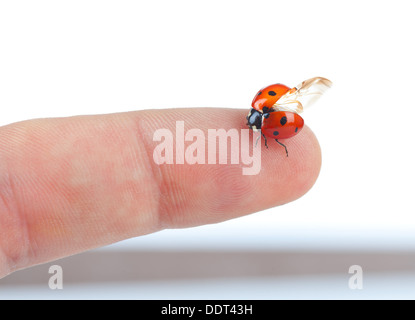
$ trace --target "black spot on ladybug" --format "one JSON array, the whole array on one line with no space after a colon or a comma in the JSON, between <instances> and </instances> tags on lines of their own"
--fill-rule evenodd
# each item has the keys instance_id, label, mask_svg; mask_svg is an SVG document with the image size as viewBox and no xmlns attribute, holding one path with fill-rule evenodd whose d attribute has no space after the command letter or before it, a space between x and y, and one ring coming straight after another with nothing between
<instances>
[{"instance_id":1,"label":"black spot on ladybug","mask_svg":"<svg viewBox=\"0 0 415 320\"><path fill-rule=\"evenodd\" d=\"M263 113L267 113L269 110L269 108L267 107L263 107L262 111L263 109Z\"/></svg>"},{"instance_id":2,"label":"black spot on ladybug","mask_svg":"<svg viewBox=\"0 0 415 320\"><path fill-rule=\"evenodd\" d=\"M275 136L279 135L279 132L278 131L274 131L273 134Z\"/></svg>"},{"instance_id":3,"label":"black spot on ladybug","mask_svg":"<svg viewBox=\"0 0 415 320\"><path fill-rule=\"evenodd\" d=\"M270 91L269 90L268 95L272 96L276 96L276 92L274 91Z\"/></svg>"},{"instance_id":4,"label":"black spot on ladybug","mask_svg":"<svg viewBox=\"0 0 415 320\"><path fill-rule=\"evenodd\" d=\"M287 118L288 117L284 116L280 119L280 123L283 127L287 122Z\"/></svg>"},{"instance_id":5,"label":"black spot on ladybug","mask_svg":"<svg viewBox=\"0 0 415 320\"><path fill-rule=\"evenodd\" d=\"M266 113L262 116L267 119L268 118L270 114L268 113Z\"/></svg>"},{"instance_id":6,"label":"black spot on ladybug","mask_svg":"<svg viewBox=\"0 0 415 320\"><path fill-rule=\"evenodd\" d=\"M256 95L259 96L262 94L262 91L261 91Z\"/></svg>"},{"instance_id":7,"label":"black spot on ladybug","mask_svg":"<svg viewBox=\"0 0 415 320\"><path fill-rule=\"evenodd\" d=\"M296 127L295 130L296 133L298 131L298 127Z\"/></svg>"}]
</instances>

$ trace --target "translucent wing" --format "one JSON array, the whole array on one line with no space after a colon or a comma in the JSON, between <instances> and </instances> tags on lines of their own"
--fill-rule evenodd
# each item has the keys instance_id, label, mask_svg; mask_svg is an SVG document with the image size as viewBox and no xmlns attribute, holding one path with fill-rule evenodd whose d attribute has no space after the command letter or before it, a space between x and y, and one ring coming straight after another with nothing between
<instances>
[{"instance_id":1,"label":"translucent wing","mask_svg":"<svg viewBox=\"0 0 415 320\"><path fill-rule=\"evenodd\" d=\"M274 104L272 108L276 110L283 111L288 111L298 113L302 113L304 108L308 107L318 100L323 93L331 87L332 83L331 81L325 78L320 77L316 77L304 81L289 91L284 95Z\"/></svg>"}]
</instances>

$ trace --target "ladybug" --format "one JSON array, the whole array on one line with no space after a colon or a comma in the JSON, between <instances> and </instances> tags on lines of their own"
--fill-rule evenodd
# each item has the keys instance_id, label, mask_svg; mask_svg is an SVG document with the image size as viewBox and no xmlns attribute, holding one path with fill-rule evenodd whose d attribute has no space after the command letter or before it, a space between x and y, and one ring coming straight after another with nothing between
<instances>
[{"instance_id":1,"label":"ladybug","mask_svg":"<svg viewBox=\"0 0 415 320\"><path fill-rule=\"evenodd\" d=\"M279 144L284 147L288 158L288 152L287 147L278 139L288 139L298 134L304 126L304 121L300 114L304 108L309 106L317 100L332 84L330 80L320 77L316 77L305 81L293 88L290 88L282 84L274 84L261 89L254 97L249 114L246 118L248 127L254 131L260 132L265 141L265 145L268 149L267 138L273 139Z\"/></svg>"}]
</instances>

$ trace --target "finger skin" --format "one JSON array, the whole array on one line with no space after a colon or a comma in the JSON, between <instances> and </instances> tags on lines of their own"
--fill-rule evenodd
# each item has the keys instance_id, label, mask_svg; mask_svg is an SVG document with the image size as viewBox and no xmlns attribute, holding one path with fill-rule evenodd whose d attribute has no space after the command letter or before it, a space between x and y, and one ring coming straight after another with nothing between
<instances>
[{"instance_id":1,"label":"finger skin","mask_svg":"<svg viewBox=\"0 0 415 320\"><path fill-rule=\"evenodd\" d=\"M153 159L153 150L161 142L153 141L153 134L157 129L165 128L175 132L176 121L184 121L186 129L198 128L205 132L209 129L245 129L246 110L201 108L197 109L173 109L51 119L37 119L12 124L0 128L0 278L16 270L129 238L169 228L179 228L219 222L289 202L298 198L310 189L318 176L321 164L320 148L314 134L306 126L297 136L284 141L290 153L287 159L284 148L268 140L269 149L262 148L261 169L258 175L241 175L241 165L221 164L171 164L157 165Z\"/></svg>"}]
</instances>

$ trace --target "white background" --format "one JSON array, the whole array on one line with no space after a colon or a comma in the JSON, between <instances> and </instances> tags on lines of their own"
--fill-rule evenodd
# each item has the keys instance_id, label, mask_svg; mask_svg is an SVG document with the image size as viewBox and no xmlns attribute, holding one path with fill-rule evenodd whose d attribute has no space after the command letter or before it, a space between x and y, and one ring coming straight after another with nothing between
<instances>
[{"instance_id":1,"label":"white background","mask_svg":"<svg viewBox=\"0 0 415 320\"><path fill-rule=\"evenodd\" d=\"M106 249L110 250L135 249L223 249L266 248L278 250L415 250L414 164L415 160L413 123L415 108L413 93L415 67L414 56L415 7L412 1L223 1L159 1L0 1L0 125L35 118L118 112L145 109L181 107L212 107L249 108L253 96L261 87L278 82L293 86L308 78L321 75L333 81L333 88L311 109L304 114L304 119L317 135L322 147L323 163L321 174L314 188L297 202L217 225L184 230L167 231L123 242ZM299 297L312 297L305 282L295 279ZM18 297L31 296L24 286L15 291ZM214 286L210 298L218 297ZM191 290L197 296L196 287Z\"/></svg>"}]
</instances>

